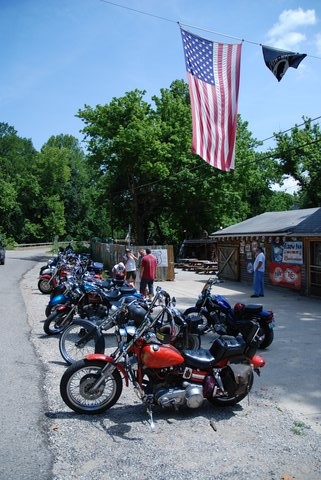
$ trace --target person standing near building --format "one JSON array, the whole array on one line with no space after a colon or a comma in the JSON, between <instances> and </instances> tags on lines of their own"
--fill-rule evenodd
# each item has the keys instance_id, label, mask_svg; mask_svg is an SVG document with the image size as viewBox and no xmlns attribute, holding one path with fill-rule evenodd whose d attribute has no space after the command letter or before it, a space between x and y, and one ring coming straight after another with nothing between
<instances>
[{"instance_id":1,"label":"person standing near building","mask_svg":"<svg viewBox=\"0 0 321 480\"><path fill-rule=\"evenodd\" d=\"M136 270L137 270L136 266L136 262L138 259L132 252L131 250L127 248L126 251L124 258L124 262L126 269L126 279L129 283L132 280L133 285L135 286L136 276Z\"/></svg>"},{"instance_id":2,"label":"person standing near building","mask_svg":"<svg viewBox=\"0 0 321 480\"><path fill-rule=\"evenodd\" d=\"M264 283L265 261L265 257L262 246L257 246L256 251L256 256L253 267L254 273L254 294L250 296L253 298L256 297L263 297L264 295Z\"/></svg>"},{"instance_id":3,"label":"person standing near building","mask_svg":"<svg viewBox=\"0 0 321 480\"><path fill-rule=\"evenodd\" d=\"M154 281L156 277L157 265L157 261L156 257L152 254L150 249L146 247L146 255L142 256L140 271L140 292L143 296L145 295L146 287L148 287L148 294L150 301L154 295Z\"/></svg>"}]
</instances>

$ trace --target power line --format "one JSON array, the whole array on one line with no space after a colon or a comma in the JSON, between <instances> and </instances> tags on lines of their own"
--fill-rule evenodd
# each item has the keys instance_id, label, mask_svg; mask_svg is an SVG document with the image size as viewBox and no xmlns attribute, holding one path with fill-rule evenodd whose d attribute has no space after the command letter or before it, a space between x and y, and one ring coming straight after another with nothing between
<instances>
[{"instance_id":1,"label":"power line","mask_svg":"<svg viewBox=\"0 0 321 480\"><path fill-rule=\"evenodd\" d=\"M164 17L153 14L139 10L129 7L122 5L106 0L100 0L101 2L112 5L118 7L144 15L159 19L165 21L173 23L177 23L178 22Z\"/></svg>"},{"instance_id":2,"label":"power line","mask_svg":"<svg viewBox=\"0 0 321 480\"><path fill-rule=\"evenodd\" d=\"M220 36L229 38L243 42L260 46L264 45L262 43L248 40L244 38L238 37L228 34L211 30L193 25L183 23L161 16L144 11L122 5L118 3L107 0L100 0L101 2L120 8L136 13L158 19L160 20L185 26L186 27L195 29ZM160 183L164 180L170 178L175 178L175 175L170 175L164 179L159 180L151 182L135 187L135 189L139 189L148 186ZM321 139L319 139L302 145L293 147L288 149L287 151L295 150L312 144L319 143ZM276 154L272 152L268 154L264 155L259 159L262 160L269 158L276 158ZM299 127L305 124L306 122L300 124L280 132L278 134L283 134L293 130L294 128ZM262 143L268 140L275 138L277 134L274 134L273 135L262 140L257 140ZM200 164L189 170L195 170L203 167L203 164ZM307 53L307 56L321 60L321 57L311 55ZM321 118L321 116L319 116L309 120L311 122L315 121ZM283 51L281 48L277 50ZM257 162L256 158L254 161Z\"/></svg>"},{"instance_id":3,"label":"power line","mask_svg":"<svg viewBox=\"0 0 321 480\"><path fill-rule=\"evenodd\" d=\"M278 134L282 134L286 133L292 130L297 127L299 127L305 125L306 122L303 122L303 123L296 125L295 126L283 131L277 133L277 134L273 134L273 135L262 140L259 141L262 142L262 143L273 138ZM319 116L312 119L307 119L308 121L313 122L321 118L321 116Z\"/></svg>"},{"instance_id":4,"label":"power line","mask_svg":"<svg viewBox=\"0 0 321 480\"><path fill-rule=\"evenodd\" d=\"M143 15L159 19L160 20L185 26L186 27L195 29L209 33L229 38L243 42L260 46L263 46L263 44L259 42L253 41L248 40L244 38L238 37L228 34L211 30L205 28L187 24L154 14L144 11L125 6L108 0L99 0L102 2L108 4L127 10ZM321 60L321 57L311 55L307 54L308 57L319 59ZM282 50L274 47L270 47L277 50L284 51ZM267 46L269 45L264 45Z\"/></svg>"}]
</instances>

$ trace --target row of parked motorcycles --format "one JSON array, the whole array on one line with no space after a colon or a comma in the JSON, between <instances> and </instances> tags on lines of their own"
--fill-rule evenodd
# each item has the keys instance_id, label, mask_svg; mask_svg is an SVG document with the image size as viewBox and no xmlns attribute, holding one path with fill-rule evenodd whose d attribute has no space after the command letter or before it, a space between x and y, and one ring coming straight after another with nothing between
<instances>
[{"instance_id":1,"label":"row of parked motorcycles","mask_svg":"<svg viewBox=\"0 0 321 480\"><path fill-rule=\"evenodd\" d=\"M198 408L206 400L214 405L225 406L235 405L248 395L253 385L254 373L260 374L260 370L266 363L256 350L267 348L273 341L274 316L272 311L263 310L262 305L237 303L233 308L224 296L215 294L211 289L221 281L217 274L208 279L194 305L183 312L176 308L176 300L160 287L156 287L156 293L152 301L146 299L132 286L123 281L102 278L103 265L91 261L89 257L71 252L62 252L39 271L38 287L41 292L50 296L45 312L44 333L59 336L59 350L68 367L61 378L60 393L65 404L77 413L96 414L102 413L114 405L121 395L124 384L133 386L134 390L146 407L153 426L152 407L181 407ZM208 350L201 347L203 335L210 335L214 338Z\"/></svg>"}]
</instances>

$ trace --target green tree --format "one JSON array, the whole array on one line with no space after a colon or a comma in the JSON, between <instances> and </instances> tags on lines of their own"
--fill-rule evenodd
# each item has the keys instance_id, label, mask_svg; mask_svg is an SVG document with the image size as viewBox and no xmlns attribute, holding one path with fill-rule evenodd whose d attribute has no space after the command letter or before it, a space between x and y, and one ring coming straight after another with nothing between
<instances>
[{"instance_id":1,"label":"green tree","mask_svg":"<svg viewBox=\"0 0 321 480\"><path fill-rule=\"evenodd\" d=\"M64 224L59 229L60 235L65 234L68 238L78 240L85 240L96 234L96 218L100 218L101 212L95 212L96 183L93 177L94 171L88 161L86 156L77 139L70 135L64 135L51 136L42 149L42 154L45 154L46 161L41 163L41 175L46 176L51 186L47 191L49 195L55 194L58 195L55 202L59 201L61 213L64 219ZM52 197L48 203L53 203ZM52 172L48 175L48 170Z\"/></svg>"},{"instance_id":2,"label":"green tree","mask_svg":"<svg viewBox=\"0 0 321 480\"><path fill-rule=\"evenodd\" d=\"M133 224L133 232L137 242L178 243L186 231L190 237L199 237L205 229L210 232L222 226L226 226L263 212L268 205L275 205L276 192L270 186L282 177L275 160L254 152L259 143L254 140L246 122L239 115L236 151L236 168L234 172L222 172L213 168L196 155L191 155L191 119L188 86L184 81L177 80L172 83L169 89L162 89L159 96L152 97L153 107L144 100L145 92L136 90L118 99L114 99L107 105L94 108L87 106L77 114L86 123L83 132L86 136L91 162L102 175L98 185L108 201L112 236L124 237L129 224Z\"/></svg>"},{"instance_id":3,"label":"green tree","mask_svg":"<svg viewBox=\"0 0 321 480\"><path fill-rule=\"evenodd\" d=\"M39 185L36 177L34 173L34 167L37 157L37 153L30 140L24 139L18 136L14 128L6 123L0 123L0 228L3 233L19 242L24 242L28 237L27 231L30 225L36 226L34 223L35 207L34 200L37 196L39 191Z\"/></svg>"},{"instance_id":4,"label":"green tree","mask_svg":"<svg viewBox=\"0 0 321 480\"><path fill-rule=\"evenodd\" d=\"M313 125L310 119L303 118L304 124L303 128L296 126L292 129L290 133L280 133L276 134L277 148L276 146L275 155L278 159L284 175L290 175L296 180L300 189L299 199L301 208L315 207L321 205L321 192L319 187L321 182L321 148L320 150L321 135L320 128L318 124Z\"/></svg>"}]
</instances>

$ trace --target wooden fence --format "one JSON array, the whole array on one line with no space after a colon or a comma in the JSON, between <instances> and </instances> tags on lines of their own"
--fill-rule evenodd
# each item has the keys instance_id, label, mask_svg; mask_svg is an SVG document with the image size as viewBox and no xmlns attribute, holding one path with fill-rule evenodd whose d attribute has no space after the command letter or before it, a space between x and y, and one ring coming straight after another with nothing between
<instances>
[{"instance_id":1,"label":"wooden fence","mask_svg":"<svg viewBox=\"0 0 321 480\"><path fill-rule=\"evenodd\" d=\"M172 245L158 246L143 246L131 246L132 251L138 258L138 250L143 249L150 248L152 252L156 257L158 261L157 276L156 281L170 281L175 280L174 263L174 254ZM128 245L112 244L107 243L93 242L91 246L92 248L92 256L95 261L102 262L109 274L115 264L123 260L123 256L125 255L125 251Z\"/></svg>"}]
</instances>

